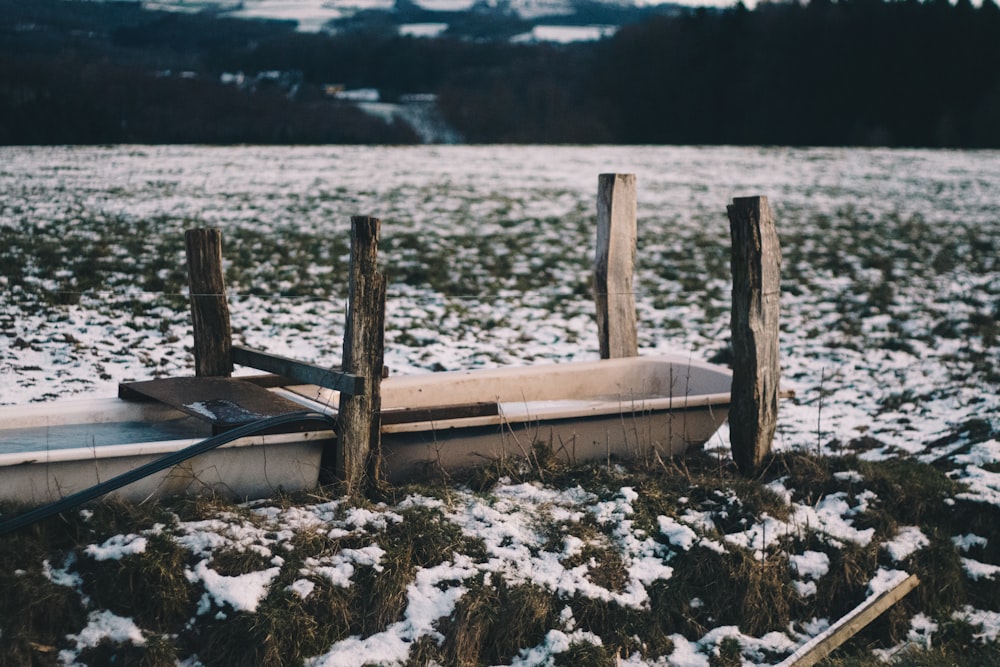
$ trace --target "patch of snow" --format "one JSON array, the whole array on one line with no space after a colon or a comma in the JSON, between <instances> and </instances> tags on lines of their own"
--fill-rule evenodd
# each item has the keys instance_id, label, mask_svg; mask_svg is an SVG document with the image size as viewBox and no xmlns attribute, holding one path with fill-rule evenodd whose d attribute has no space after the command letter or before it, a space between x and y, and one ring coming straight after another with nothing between
<instances>
[{"instance_id":1,"label":"patch of snow","mask_svg":"<svg viewBox=\"0 0 1000 667\"><path fill-rule=\"evenodd\" d=\"M852 470L850 471L843 471L834 473L834 478L842 481L854 483L861 483L863 479L862 475L857 471Z\"/></svg>"},{"instance_id":2,"label":"patch of snow","mask_svg":"<svg viewBox=\"0 0 1000 667\"><path fill-rule=\"evenodd\" d=\"M982 579L1000 579L1000 566L995 565L982 562L968 558L962 558L963 567L968 577L974 581Z\"/></svg>"},{"instance_id":3,"label":"patch of snow","mask_svg":"<svg viewBox=\"0 0 1000 667\"><path fill-rule=\"evenodd\" d=\"M53 568L48 559L43 560L42 567L42 572L45 577L54 584L71 588L77 590L81 590L83 581L79 573L69 571L75 565L77 557L75 553L71 552L66 557L64 564L62 568Z\"/></svg>"},{"instance_id":4,"label":"patch of snow","mask_svg":"<svg viewBox=\"0 0 1000 667\"><path fill-rule=\"evenodd\" d=\"M981 641L988 641L993 642L1000 638L1000 612L989 611L976 609L970 606L966 606L961 610L953 613L952 618L966 622L973 626L978 628L979 632L975 633L974 637Z\"/></svg>"},{"instance_id":5,"label":"patch of snow","mask_svg":"<svg viewBox=\"0 0 1000 667\"><path fill-rule=\"evenodd\" d=\"M517 43L527 43L550 42L562 44L589 41L597 41L614 35L618 26L606 25L577 26L559 25L534 25L531 31L515 36L511 41Z\"/></svg>"},{"instance_id":6,"label":"patch of snow","mask_svg":"<svg viewBox=\"0 0 1000 667\"><path fill-rule=\"evenodd\" d=\"M448 29L448 23L416 23L412 24L402 24L398 26L398 33L402 36L409 37L432 38L438 37Z\"/></svg>"},{"instance_id":7,"label":"patch of snow","mask_svg":"<svg viewBox=\"0 0 1000 667\"><path fill-rule=\"evenodd\" d=\"M972 534L967 534L965 535L952 537L952 542L960 551L967 552L971 549L977 547L985 547L988 542L987 538Z\"/></svg>"},{"instance_id":8,"label":"patch of snow","mask_svg":"<svg viewBox=\"0 0 1000 667\"><path fill-rule=\"evenodd\" d=\"M939 625L924 613L917 613L911 620L911 625L907 635L907 640L923 647L926 649L931 649L932 638L933 634L938 631Z\"/></svg>"},{"instance_id":9,"label":"patch of snow","mask_svg":"<svg viewBox=\"0 0 1000 667\"><path fill-rule=\"evenodd\" d=\"M929 546L930 542L918 526L906 526L900 528L893 539L882 544L882 546L888 553L893 562L901 562L920 549Z\"/></svg>"},{"instance_id":10,"label":"patch of snow","mask_svg":"<svg viewBox=\"0 0 1000 667\"><path fill-rule=\"evenodd\" d=\"M695 543L698 539L698 535L690 528L671 517L661 516L657 517L660 532L664 535L671 544L685 551L689 550Z\"/></svg>"},{"instance_id":11,"label":"patch of snow","mask_svg":"<svg viewBox=\"0 0 1000 667\"><path fill-rule=\"evenodd\" d=\"M90 544L83 551L97 561L110 560L119 560L126 556L145 552L147 544L147 538L134 534L113 536L100 545Z\"/></svg>"},{"instance_id":12,"label":"patch of snow","mask_svg":"<svg viewBox=\"0 0 1000 667\"><path fill-rule=\"evenodd\" d=\"M991 440L977 443L971 447L968 453L955 455L953 459L957 464L967 465L982 466L991 463L996 463L1000 462L1000 441L992 438Z\"/></svg>"},{"instance_id":13,"label":"patch of snow","mask_svg":"<svg viewBox=\"0 0 1000 667\"><path fill-rule=\"evenodd\" d=\"M709 656L701 651L698 644L690 641L682 635L678 634L670 635L670 639L673 645L673 650L666 660L671 667L709 667L710 663Z\"/></svg>"},{"instance_id":14,"label":"patch of snow","mask_svg":"<svg viewBox=\"0 0 1000 667\"><path fill-rule=\"evenodd\" d=\"M586 643L599 646L603 643L600 637L591 633L580 630L569 633L556 629L548 630L542 641L538 646L523 650L511 663L511 667L541 667L552 663L552 656L565 652L576 644Z\"/></svg>"},{"instance_id":15,"label":"patch of snow","mask_svg":"<svg viewBox=\"0 0 1000 667\"><path fill-rule=\"evenodd\" d=\"M418 570L415 581L408 586L407 593L409 602L403 620L393 624L384 631L365 638L353 636L336 644L323 655L306 661L306 667L352 667L358 664L359 656L363 656L364 661L382 665L398 665L406 661L413 642L425 635L442 641L444 637L433 628L438 619L449 616L453 611L456 603L467 590L458 583L473 576L476 571L474 564L464 556L460 556L453 562L445 563L435 567Z\"/></svg>"},{"instance_id":16,"label":"patch of snow","mask_svg":"<svg viewBox=\"0 0 1000 667\"><path fill-rule=\"evenodd\" d=\"M116 643L123 643L128 642L138 646L144 645L146 641L141 631L131 618L121 617L107 610L97 610L89 613L86 626L76 635L67 635L67 639L75 644L75 650L65 650L60 652L60 660L65 664L73 664L82 649L97 647L104 639Z\"/></svg>"},{"instance_id":17,"label":"patch of snow","mask_svg":"<svg viewBox=\"0 0 1000 667\"><path fill-rule=\"evenodd\" d=\"M1000 506L1000 473L989 471L971 464L958 474L953 476L959 481L968 486L968 491L956 494L956 498Z\"/></svg>"},{"instance_id":18,"label":"patch of snow","mask_svg":"<svg viewBox=\"0 0 1000 667\"><path fill-rule=\"evenodd\" d=\"M208 560L202 560L196 564L193 570L185 569L185 575L190 583L200 583L205 587L207 595L219 606L228 605L237 611L254 612L267 593L271 583L280 572L280 567L274 567L261 571L256 571L234 576L221 575L208 566Z\"/></svg>"},{"instance_id":19,"label":"patch of snow","mask_svg":"<svg viewBox=\"0 0 1000 667\"><path fill-rule=\"evenodd\" d=\"M792 567L800 578L815 580L819 579L827 574L829 570L830 560L827 553L808 550L801 554L793 554L789 556L789 560Z\"/></svg>"},{"instance_id":20,"label":"patch of snow","mask_svg":"<svg viewBox=\"0 0 1000 667\"><path fill-rule=\"evenodd\" d=\"M793 581L792 584L798 595L804 598L814 596L817 592L818 588L815 581Z\"/></svg>"},{"instance_id":21,"label":"patch of snow","mask_svg":"<svg viewBox=\"0 0 1000 667\"><path fill-rule=\"evenodd\" d=\"M893 588L904 580L909 576L907 572L899 570L892 570L884 568L879 568L875 575L869 583L868 588L870 595L877 595L885 592Z\"/></svg>"},{"instance_id":22,"label":"patch of snow","mask_svg":"<svg viewBox=\"0 0 1000 667\"><path fill-rule=\"evenodd\" d=\"M306 579L299 579L289 585L288 589L298 595L301 599L305 600L311 595L315 588L315 583Z\"/></svg>"},{"instance_id":23,"label":"patch of snow","mask_svg":"<svg viewBox=\"0 0 1000 667\"><path fill-rule=\"evenodd\" d=\"M319 558L306 558L299 573L304 576L312 574L325 578L333 585L344 588L349 588L357 565L370 567L379 573L384 569L380 562L386 552L380 547L374 544L358 549L343 549L332 555Z\"/></svg>"}]
</instances>

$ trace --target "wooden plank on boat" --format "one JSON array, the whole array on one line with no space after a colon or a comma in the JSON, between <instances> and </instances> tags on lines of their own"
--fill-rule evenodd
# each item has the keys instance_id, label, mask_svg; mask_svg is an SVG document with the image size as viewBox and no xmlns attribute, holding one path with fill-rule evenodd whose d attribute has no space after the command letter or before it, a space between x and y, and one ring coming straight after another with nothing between
<instances>
[{"instance_id":1,"label":"wooden plank on boat","mask_svg":"<svg viewBox=\"0 0 1000 667\"><path fill-rule=\"evenodd\" d=\"M252 383L233 378L207 377L180 377L119 384L119 397L125 400L156 400L211 424L216 433L268 417L300 411L302 406Z\"/></svg>"},{"instance_id":2,"label":"wooden plank on boat","mask_svg":"<svg viewBox=\"0 0 1000 667\"><path fill-rule=\"evenodd\" d=\"M313 384L349 395L356 395L363 391L365 384L363 378L343 371L337 367L324 367L303 362L286 357L239 346L232 346L232 358L234 363L277 374L303 384Z\"/></svg>"},{"instance_id":3,"label":"wooden plank on boat","mask_svg":"<svg viewBox=\"0 0 1000 667\"><path fill-rule=\"evenodd\" d=\"M494 401L492 402L485 402L414 408L388 409L381 411L381 425L388 425L421 422L430 422L499 415L499 405Z\"/></svg>"}]
</instances>

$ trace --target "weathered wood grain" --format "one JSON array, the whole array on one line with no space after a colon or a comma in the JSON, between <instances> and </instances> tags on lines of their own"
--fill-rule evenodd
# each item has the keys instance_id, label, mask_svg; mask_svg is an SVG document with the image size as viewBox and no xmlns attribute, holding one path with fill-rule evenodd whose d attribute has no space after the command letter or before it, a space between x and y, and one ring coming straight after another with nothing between
<instances>
[{"instance_id":1,"label":"weathered wood grain","mask_svg":"<svg viewBox=\"0 0 1000 667\"><path fill-rule=\"evenodd\" d=\"M339 367L325 367L303 362L279 355L240 346L232 346L232 355L234 363L274 373L287 379L304 384L313 384L338 391L344 394L356 394L364 390L365 384L362 379L345 372Z\"/></svg>"},{"instance_id":2,"label":"weathered wood grain","mask_svg":"<svg viewBox=\"0 0 1000 667\"><path fill-rule=\"evenodd\" d=\"M351 242L351 261L349 283L349 303L343 350L343 367L345 372L363 378L363 391L356 395L342 396L339 414L340 431L336 457L336 474L345 483L348 493L355 493L377 479L380 453L381 403L380 383L384 359L384 319L386 288L386 279L377 269L377 260L380 219L355 215L352 219Z\"/></svg>"},{"instance_id":3,"label":"weathered wood grain","mask_svg":"<svg viewBox=\"0 0 1000 667\"><path fill-rule=\"evenodd\" d=\"M633 286L636 254L637 218L636 179L634 174L599 174L597 209L597 236L594 279L594 293L597 315L598 334L601 359L638 356L636 312Z\"/></svg>"},{"instance_id":4,"label":"weathered wood grain","mask_svg":"<svg viewBox=\"0 0 1000 667\"><path fill-rule=\"evenodd\" d=\"M818 663L843 643L852 637L914 589L919 583L918 575L912 574L893 587L879 594L871 596L825 631L802 646L790 656L780 663L777 667L810 667Z\"/></svg>"},{"instance_id":5,"label":"weathered wood grain","mask_svg":"<svg viewBox=\"0 0 1000 667\"><path fill-rule=\"evenodd\" d=\"M754 474L770 451L776 427L780 377L780 366L778 340L781 250L771 211L766 197L735 198L732 205L727 207L732 237L731 269L733 281L731 325L733 353L733 377L729 418L733 456L741 472L746 475Z\"/></svg>"},{"instance_id":6,"label":"weathered wood grain","mask_svg":"<svg viewBox=\"0 0 1000 667\"><path fill-rule=\"evenodd\" d=\"M222 232L216 228L199 228L186 231L185 239L191 301L194 341L195 372L197 376L229 377L232 372L230 315L227 302L222 262Z\"/></svg>"}]
</instances>

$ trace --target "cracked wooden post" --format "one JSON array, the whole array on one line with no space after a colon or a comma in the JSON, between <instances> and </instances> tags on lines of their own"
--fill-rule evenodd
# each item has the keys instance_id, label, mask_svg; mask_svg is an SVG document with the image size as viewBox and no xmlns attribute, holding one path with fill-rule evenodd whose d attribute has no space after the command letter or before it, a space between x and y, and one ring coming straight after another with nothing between
<instances>
[{"instance_id":1,"label":"cracked wooden post","mask_svg":"<svg viewBox=\"0 0 1000 667\"><path fill-rule=\"evenodd\" d=\"M638 356L638 347L635 301L633 290L636 252L637 219L636 179L634 174L600 174L597 204L597 242L594 279L594 293L597 315L599 346L602 359Z\"/></svg>"},{"instance_id":2,"label":"cracked wooden post","mask_svg":"<svg viewBox=\"0 0 1000 667\"><path fill-rule=\"evenodd\" d=\"M380 384L384 359L384 315L386 291L386 279L377 269L377 257L380 220L372 217L354 216L351 220L351 260L348 296L349 300L343 351L343 371L364 377L365 388L361 394L352 396L341 395L339 414L340 429L335 466L336 475L346 484L348 493L355 493L377 479L380 451L381 405Z\"/></svg>"},{"instance_id":3,"label":"cracked wooden post","mask_svg":"<svg viewBox=\"0 0 1000 667\"><path fill-rule=\"evenodd\" d=\"M195 371L197 376L220 377L229 377L233 369L231 354L232 343L230 317L226 296L224 276L222 266L222 234L218 228L199 228L185 231L185 241L189 280L194 340Z\"/></svg>"},{"instance_id":4,"label":"cracked wooden post","mask_svg":"<svg viewBox=\"0 0 1000 667\"><path fill-rule=\"evenodd\" d=\"M733 355L733 376L729 416L732 454L743 475L753 475L770 452L776 427L780 378L779 345L780 244L767 198L758 196L733 199L733 204L727 207L732 237L731 269L733 281L731 326Z\"/></svg>"}]
</instances>

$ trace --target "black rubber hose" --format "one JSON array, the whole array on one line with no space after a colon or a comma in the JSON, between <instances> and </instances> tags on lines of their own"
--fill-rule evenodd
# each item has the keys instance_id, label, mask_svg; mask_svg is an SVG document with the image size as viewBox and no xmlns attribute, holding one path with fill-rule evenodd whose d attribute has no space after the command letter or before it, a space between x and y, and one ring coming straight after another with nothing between
<instances>
[{"instance_id":1,"label":"black rubber hose","mask_svg":"<svg viewBox=\"0 0 1000 667\"><path fill-rule=\"evenodd\" d=\"M337 424L335 417L313 411L301 411L267 418L238 427L189 446L98 484L60 499L50 504L39 507L0 523L0 537L53 515L73 508L119 488L235 440L286 424L315 421L322 422L335 429Z\"/></svg>"}]
</instances>

